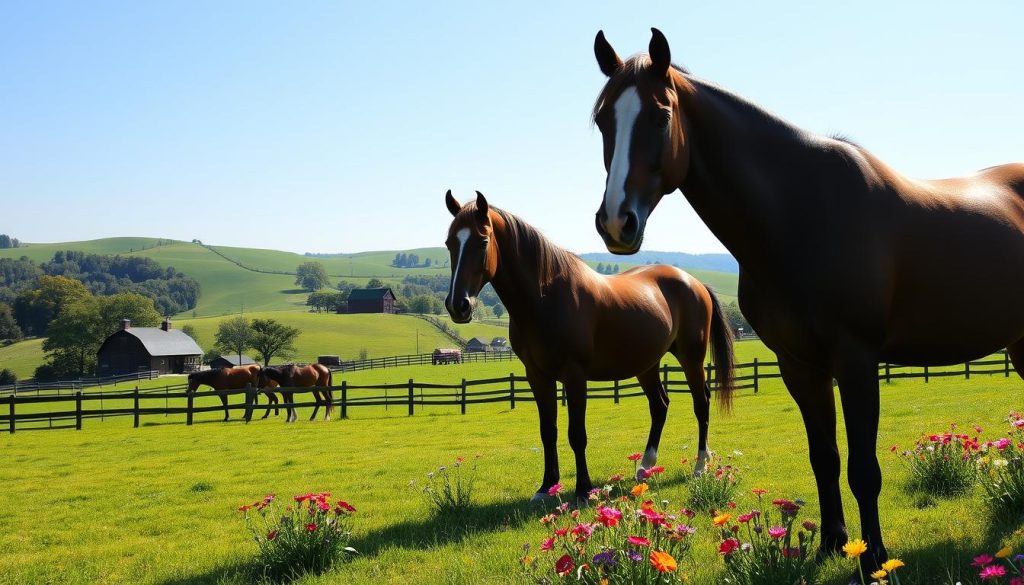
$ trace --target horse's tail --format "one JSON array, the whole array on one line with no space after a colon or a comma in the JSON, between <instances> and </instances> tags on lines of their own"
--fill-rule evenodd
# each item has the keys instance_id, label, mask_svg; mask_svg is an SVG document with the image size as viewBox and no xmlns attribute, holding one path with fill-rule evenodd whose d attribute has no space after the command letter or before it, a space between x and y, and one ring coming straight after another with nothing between
<instances>
[{"instance_id":1,"label":"horse's tail","mask_svg":"<svg viewBox=\"0 0 1024 585\"><path fill-rule=\"evenodd\" d=\"M715 369L715 378L718 384L716 393L720 410L727 413L731 411L733 398L734 384L734 365L733 336L731 328L720 303L712 290L707 288L712 303L711 328L711 351Z\"/></svg>"}]
</instances>

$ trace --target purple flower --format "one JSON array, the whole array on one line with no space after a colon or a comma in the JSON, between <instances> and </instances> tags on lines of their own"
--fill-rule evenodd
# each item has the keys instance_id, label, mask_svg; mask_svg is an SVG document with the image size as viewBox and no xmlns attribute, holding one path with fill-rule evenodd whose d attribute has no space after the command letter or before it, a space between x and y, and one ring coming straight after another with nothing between
<instances>
[{"instance_id":1,"label":"purple flower","mask_svg":"<svg viewBox=\"0 0 1024 585\"><path fill-rule=\"evenodd\" d=\"M630 551L626 551L626 554L629 559L635 562L640 562L645 558L640 553L633 550L628 550Z\"/></svg>"},{"instance_id":2,"label":"purple flower","mask_svg":"<svg viewBox=\"0 0 1024 585\"><path fill-rule=\"evenodd\" d=\"M609 567L613 567L617 564L617 560L615 558L615 550L607 550L596 554L593 558L593 565L598 566L605 565Z\"/></svg>"}]
</instances>

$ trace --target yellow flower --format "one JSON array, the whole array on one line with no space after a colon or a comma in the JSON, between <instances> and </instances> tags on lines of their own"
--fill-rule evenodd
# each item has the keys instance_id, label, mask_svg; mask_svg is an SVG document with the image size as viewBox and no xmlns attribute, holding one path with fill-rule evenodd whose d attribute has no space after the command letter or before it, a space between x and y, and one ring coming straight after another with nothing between
<instances>
[{"instance_id":1,"label":"yellow flower","mask_svg":"<svg viewBox=\"0 0 1024 585\"><path fill-rule=\"evenodd\" d=\"M860 539L855 539L842 546L843 552L850 558L857 558L867 550L866 543Z\"/></svg>"},{"instance_id":2,"label":"yellow flower","mask_svg":"<svg viewBox=\"0 0 1024 585\"><path fill-rule=\"evenodd\" d=\"M1012 552L1011 547L1004 547L997 552L993 555L997 558L1005 558L1009 556Z\"/></svg>"},{"instance_id":3,"label":"yellow flower","mask_svg":"<svg viewBox=\"0 0 1024 585\"><path fill-rule=\"evenodd\" d=\"M724 513L714 517L713 522L715 526L721 526L725 524L730 520L731 516L729 513Z\"/></svg>"},{"instance_id":4,"label":"yellow flower","mask_svg":"<svg viewBox=\"0 0 1024 585\"><path fill-rule=\"evenodd\" d=\"M870 574L870 576L874 579L881 579L887 575L887 571L883 569L880 569Z\"/></svg>"},{"instance_id":5,"label":"yellow flower","mask_svg":"<svg viewBox=\"0 0 1024 585\"><path fill-rule=\"evenodd\" d=\"M905 566L905 565L901 560L897 558L898 559L891 559L882 564L881 568L887 572L891 572L898 568Z\"/></svg>"},{"instance_id":6,"label":"yellow flower","mask_svg":"<svg viewBox=\"0 0 1024 585\"><path fill-rule=\"evenodd\" d=\"M642 495L648 491L648 487L647 483L640 483L632 488L631 492L634 497L638 497Z\"/></svg>"}]
</instances>

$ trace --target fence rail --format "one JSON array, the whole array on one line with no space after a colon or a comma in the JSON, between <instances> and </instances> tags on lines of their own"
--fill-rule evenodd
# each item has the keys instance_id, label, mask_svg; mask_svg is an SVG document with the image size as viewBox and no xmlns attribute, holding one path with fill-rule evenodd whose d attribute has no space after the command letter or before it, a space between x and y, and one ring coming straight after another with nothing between
<instances>
[{"instance_id":1,"label":"fence rail","mask_svg":"<svg viewBox=\"0 0 1024 585\"><path fill-rule=\"evenodd\" d=\"M183 416L185 424L192 425L196 414L224 411L221 404L197 404L197 400L225 396L229 398L228 412L241 411L246 422L250 421L254 413L266 413L275 406L259 403L258 398L262 391L251 386L239 390L189 392L184 384L159 388L106 391L89 391L85 388L75 389L72 393L39 389L0 396L0 409L6 405L6 415L0 415L0 425L4 424L9 432L50 428L82 428L83 420L112 417L133 417L133 426L138 427L143 416ZM512 410L520 402L533 400L527 377L510 374L506 376L446 383L407 382L379 385L350 384L343 380L339 386L315 390L332 390L331 404L339 410L341 418L348 418L349 409L367 407L404 408L411 417L418 406L458 406L464 415L469 405L507 403ZM886 383L901 379L922 378L927 382L936 377L964 376L968 380L974 375L1011 375L1012 367L1006 351L992 358L939 369L879 364L879 380ZM777 362L754 361L736 365L736 390L751 390L756 394L765 380L781 378ZM614 381L600 386L588 386L588 398L613 400L617 405L622 399L643 396L643 390L637 382ZM661 369L661 380L668 393L690 393L682 369L665 364ZM319 405L310 395L314 388L285 388L294 395L291 401L277 404L279 409L313 407ZM713 363L705 366L712 390L717 390ZM564 386L558 385L559 401L565 406ZM232 396L242 396L243 403L229 404ZM283 396L279 387L274 392Z\"/></svg>"},{"instance_id":2,"label":"fence rail","mask_svg":"<svg viewBox=\"0 0 1024 585\"><path fill-rule=\"evenodd\" d=\"M148 370L134 373L108 377L101 377L84 378L51 382L24 382L0 386L0 396L14 393L30 391L64 391L73 392L80 389L99 386L114 385L118 383L143 380L150 380L159 377L160 373L156 370Z\"/></svg>"},{"instance_id":3,"label":"fence rail","mask_svg":"<svg viewBox=\"0 0 1024 585\"><path fill-rule=\"evenodd\" d=\"M433 353L426 353L374 358L370 358L363 360L344 361L338 366L332 366L332 371L350 372L382 368L388 368L417 365L432 365ZM511 351L468 352L462 349L461 354L461 362L466 363L513 361L519 358Z\"/></svg>"}]
</instances>

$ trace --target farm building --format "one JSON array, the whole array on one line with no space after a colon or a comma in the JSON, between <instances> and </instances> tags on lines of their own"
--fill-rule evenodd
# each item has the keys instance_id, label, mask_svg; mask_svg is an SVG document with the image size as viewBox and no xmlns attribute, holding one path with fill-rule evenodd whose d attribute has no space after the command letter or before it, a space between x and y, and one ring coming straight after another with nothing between
<instances>
[{"instance_id":1,"label":"farm building","mask_svg":"<svg viewBox=\"0 0 1024 585\"><path fill-rule=\"evenodd\" d=\"M468 352L491 352L493 349L489 341L482 337L474 337L467 341L465 350Z\"/></svg>"},{"instance_id":2,"label":"farm building","mask_svg":"<svg viewBox=\"0 0 1024 585\"><path fill-rule=\"evenodd\" d=\"M123 319L119 330L108 337L102 344L97 353L98 368L97 372L99 376L110 376L133 373L141 371L154 370L161 374L193 372L200 368L203 351L193 339L182 331L172 329L170 319L165 319L160 327L131 327L131 320Z\"/></svg>"},{"instance_id":3,"label":"farm building","mask_svg":"<svg viewBox=\"0 0 1024 585\"><path fill-rule=\"evenodd\" d=\"M348 313L396 313L396 308L395 304L396 298L393 292L390 288L386 288L359 289L355 289L350 292L348 298Z\"/></svg>"},{"instance_id":4,"label":"farm building","mask_svg":"<svg viewBox=\"0 0 1024 585\"><path fill-rule=\"evenodd\" d=\"M223 355L211 360L209 364L212 369L216 369L243 366L246 365L253 365L257 363L251 358L243 354L240 359L239 355Z\"/></svg>"},{"instance_id":5,"label":"farm building","mask_svg":"<svg viewBox=\"0 0 1024 585\"><path fill-rule=\"evenodd\" d=\"M492 338L491 345L492 351L511 351L511 347L508 342L508 340L504 337L498 337Z\"/></svg>"}]
</instances>

